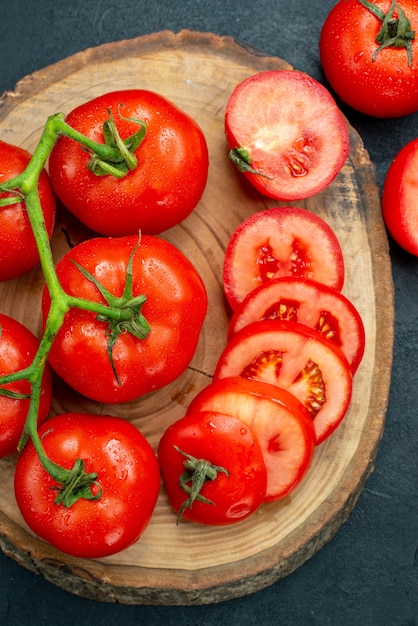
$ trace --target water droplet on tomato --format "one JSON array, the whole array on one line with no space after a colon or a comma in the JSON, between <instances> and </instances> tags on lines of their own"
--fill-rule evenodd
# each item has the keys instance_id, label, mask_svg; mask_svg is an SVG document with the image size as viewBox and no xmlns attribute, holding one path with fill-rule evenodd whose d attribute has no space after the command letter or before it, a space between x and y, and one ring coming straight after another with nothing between
<instances>
[{"instance_id":1,"label":"water droplet on tomato","mask_svg":"<svg viewBox=\"0 0 418 626\"><path fill-rule=\"evenodd\" d=\"M358 51L354 56L354 62L357 63L361 60L364 55L364 52L362 51Z\"/></svg>"}]
</instances>

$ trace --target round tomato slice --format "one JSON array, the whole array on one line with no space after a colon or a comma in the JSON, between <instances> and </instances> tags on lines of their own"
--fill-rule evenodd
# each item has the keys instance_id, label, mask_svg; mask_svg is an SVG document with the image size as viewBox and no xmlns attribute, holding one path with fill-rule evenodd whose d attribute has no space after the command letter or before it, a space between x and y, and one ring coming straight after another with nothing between
<instances>
[{"instance_id":1,"label":"round tomato slice","mask_svg":"<svg viewBox=\"0 0 418 626\"><path fill-rule=\"evenodd\" d=\"M278 278L264 284L250 292L237 308L232 316L228 331L229 340L237 332L251 323L265 319L298 322L306 325L320 332L322 336L340 348L348 360L352 373L356 372L363 356L365 347L365 329L359 312L349 299L340 292L332 288L312 280L293 277L288 278Z\"/></svg>"},{"instance_id":2,"label":"round tomato slice","mask_svg":"<svg viewBox=\"0 0 418 626\"><path fill-rule=\"evenodd\" d=\"M215 380L197 394L189 406L187 414L193 414L200 411L215 411L237 418L249 426L260 444L267 472L267 486L265 498L266 502L274 501L289 495L301 481L309 468L315 449L314 431L311 418L299 401L287 391L267 383L238 377Z\"/></svg>"},{"instance_id":3,"label":"round tomato slice","mask_svg":"<svg viewBox=\"0 0 418 626\"><path fill-rule=\"evenodd\" d=\"M418 137L406 144L398 153L389 167L383 187L382 200L382 207L383 217L387 228L392 236L399 245L411 254L418 256L418 204L417 200L418 182Z\"/></svg>"},{"instance_id":4,"label":"round tomato slice","mask_svg":"<svg viewBox=\"0 0 418 626\"><path fill-rule=\"evenodd\" d=\"M304 209L295 207L278 207L257 212L242 222L233 233L226 248L224 263L224 291L230 305L234 310L248 293L257 287L275 278L292 276L311 279L339 290L343 288L345 272L343 254L338 238L332 228L319 216Z\"/></svg>"},{"instance_id":5,"label":"round tomato slice","mask_svg":"<svg viewBox=\"0 0 418 626\"><path fill-rule=\"evenodd\" d=\"M214 379L238 376L245 378L260 380L280 387L289 391L302 403L309 412L313 420L316 443L320 444L335 430L345 416L351 400L352 390L352 376L348 362L341 352L316 331L304 325L297 323L264 320L248 325L235 334L221 355L215 370Z\"/></svg>"},{"instance_id":6,"label":"round tomato slice","mask_svg":"<svg viewBox=\"0 0 418 626\"><path fill-rule=\"evenodd\" d=\"M212 411L207 411L188 414L168 427L160 440L158 451L159 463L168 499L178 516L194 522L210 525L224 525L238 522L248 517L264 502L267 484L267 473L261 448L257 439L249 427L236 417Z\"/></svg>"},{"instance_id":7,"label":"round tomato slice","mask_svg":"<svg viewBox=\"0 0 418 626\"><path fill-rule=\"evenodd\" d=\"M226 107L225 124L226 139L231 150L230 156L256 189L263 194L279 200L297 200L311 196L321 191L333 180L344 164L349 151L349 138L347 125L333 98L326 88L314 79L302 72L293 70L268 70L252 75L240 83L231 94Z\"/></svg>"}]
</instances>

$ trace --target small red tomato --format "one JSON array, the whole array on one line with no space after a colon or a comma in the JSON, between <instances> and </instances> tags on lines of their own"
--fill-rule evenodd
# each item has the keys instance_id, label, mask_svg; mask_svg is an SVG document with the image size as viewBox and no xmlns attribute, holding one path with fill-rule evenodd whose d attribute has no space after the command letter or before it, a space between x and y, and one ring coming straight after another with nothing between
<instances>
[{"instance_id":1,"label":"small red tomato","mask_svg":"<svg viewBox=\"0 0 418 626\"><path fill-rule=\"evenodd\" d=\"M39 346L39 342L29 329L16 320L4 314L0 314L0 376L20 371L31 365ZM17 399L0 395L0 458L16 452L19 441L23 432L30 402L29 398ZM38 424L44 422L48 415L50 408L52 396L51 370L47 364L43 374L38 419ZM28 381L23 380L1 386L8 390L18 394L31 395L31 386Z\"/></svg>"},{"instance_id":2,"label":"small red tomato","mask_svg":"<svg viewBox=\"0 0 418 626\"><path fill-rule=\"evenodd\" d=\"M184 220L196 207L205 189L208 173L208 150L202 130L192 118L164 97L151 91L139 89L131 89L107 93L78 106L67 115L66 121L71 127L99 143L104 143L103 125L112 113L119 134L124 141L138 131L139 126L134 120L146 122L146 136L134 152L138 162L137 168L130 170L122 179L111 175L96 175L88 166L91 155L78 143L67 137L60 137L49 158L49 170L53 188L65 207L92 230L103 235L123 236L141 232L148 234L158 234Z\"/></svg>"},{"instance_id":3,"label":"small red tomato","mask_svg":"<svg viewBox=\"0 0 418 626\"><path fill-rule=\"evenodd\" d=\"M400 117L418 111L418 46L416 34L418 30L418 5L416 0L373 0L369 2L361 0L340 0L329 13L322 28L320 39L320 57L324 72L332 88L342 101L354 109L371 116L382 118Z\"/></svg>"},{"instance_id":4,"label":"small red tomato","mask_svg":"<svg viewBox=\"0 0 418 626\"><path fill-rule=\"evenodd\" d=\"M409 142L398 152L389 168L383 185L382 202L382 209L384 221L391 235L400 246L413 255L418 256L418 138Z\"/></svg>"},{"instance_id":5,"label":"small red tomato","mask_svg":"<svg viewBox=\"0 0 418 626\"><path fill-rule=\"evenodd\" d=\"M313 424L309 414L297 398L287 391L269 383L237 377L215 380L199 392L188 407L187 414L205 411L214 411L237 418L249 426L260 444L267 472L267 487L265 501L270 502L283 498L291 493L299 484L309 468L315 449Z\"/></svg>"},{"instance_id":6,"label":"small red tomato","mask_svg":"<svg viewBox=\"0 0 418 626\"><path fill-rule=\"evenodd\" d=\"M250 427L235 417L212 411L190 413L170 426L164 433L159 443L158 457L167 495L172 506L179 516L194 522L211 525L224 525L236 523L248 517L264 502L267 483L267 475L262 450Z\"/></svg>"},{"instance_id":7,"label":"small red tomato","mask_svg":"<svg viewBox=\"0 0 418 626\"><path fill-rule=\"evenodd\" d=\"M225 130L231 158L255 188L264 195L280 200L298 200L318 193L331 183L344 164L349 152L349 138L347 125L333 98L324 86L304 73L294 70L267 70L248 77L235 88L227 102L225 120Z\"/></svg>"},{"instance_id":8,"label":"small red tomato","mask_svg":"<svg viewBox=\"0 0 418 626\"><path fill-rule=\"evenodd\" d=\"M356 372L364 353L365 345L365 330L360 314L350 300L339 291L333 288L309 279L296 277L282 277L266 282L250 292L238 306L234 312L229 325L228 334L229 340L238 331L254 322L267 319L302 323L321 333L322 337L334 344L343 352L349 363L352 373Z\"/></svg>"},{"instance_id":9,"label":"small red tomato","mask_svg":"<svg viewBox=\"0 0 418 626\"><path fill-rule=\"evenodd\" d=\"M98 500L81 498L69 506L55 503L59 486L42 465L31 441L27 444L18 460L15 475L15 492L16 500L23 517L30 528L40 537L61 551L82 558L99 558L113 554L128 547L138 540L147 527L155 507L160 487L160 475L156 456L147 440L134 425L124 419L114 417L74 413L55 416L42 425L39 432L45 452L50 459L64 469L71 470L76 460L80 459L84 462L86 472L97 472L97 484L92 484L91 491L94 496L102 490Z\"/></svg>"},{"instance_id":10,"label":"small red tomato","mask_svg":"<svg viewBox=\"0 0 418 626\"><path fill-rule=\"evenodd\" d=\"M341 351L320 335L317 331L296 322L282 322L275 320L263 320L246 326L234 335L219 358L214 375L214 379L240 376L244 378L260 380L287 390L297 398L309 412L313 420L317 445L321 443L332 433L345 417L350 404L352 392L352 374L348 363Z\"/></svg>"},{"instance_id":11,"label":"small red tomato","mask_svg":"<svg viewBox=\"0 0 418 626\"><path fill-rule=\"evenodd\" d=\"M24 200L0 208L0 280L4 281L18 277L31 269L39 262L39 255ZM32 155L22 148L0 141L0 183L9 180L22 173L28 164ZM55 198L49 180L47 172L43 169L38 182L38 192L48 237L52 236L55 221L56 205ZM6 198L12 196L13 192L1 192L0 198Z\"/></svg>"},{"instance_id":12,"label":"small red tomato","mask_svg":"<svg viewBox=\"0 0 418 626\"><path fill-rule=\"evenodd\" d=\"M225 252L223 277L225 294L232 309L236 308L241 301L254 289L276 278L293 276L312 279L341 291L344 281L344 261L341 246L332 228L319 216L302 208L292 207L278 207L259 212L252 215L241 223L233 233L229 241Z\"/></svg>"}]
</instances>

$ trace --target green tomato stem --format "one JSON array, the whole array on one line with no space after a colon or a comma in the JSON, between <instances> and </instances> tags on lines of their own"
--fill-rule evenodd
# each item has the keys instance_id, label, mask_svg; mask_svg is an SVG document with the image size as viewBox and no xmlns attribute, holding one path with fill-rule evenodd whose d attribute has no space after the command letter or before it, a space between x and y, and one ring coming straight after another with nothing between
<instances>
[{"instance_id":1,"label":"green tomato stem","mask_svg":"<svg viewBox=\"0 0 418 626\"><path fill-rule=\"evenodd\" d=\"M97 482L97 472L86 473L84 462L77 458L71 471L59 466L47 456L37 429L37 419L40 402L43 376L52 344L70 308L75 307L96 313L98 319L107 321L112 331L112 342L116 340L116 330L129 331L141 338L145 338L150 329L140 310L146 296L132 297L131 256L128 268L123 298L108 297L105 304L70 296L63 290L57 275L52 251L39 197L38 186L39 177L59 136L64 135L83 145L101 164L116 163L115 176L122 177L138 163L132 152L142 141L146 132L145 123L135 120L141 128L124 142L120 139L112 116L106 129L105 144L97 143L67 125L63 113L57 113L48 118L38 144L25 170L17 176L0 184L0 191L15 192L15 197L5 199L0 206L24 200L40 258L40 263L51 301L50 308L37 352L30 366L20 371L0 377L0 385L26 379L31 385L30 403L24 429L18 447L20 451L31 438L40 461L45 469L59 485L55 503L70 507L78 498L99 499L102 490ZM0 395L11 395L8 391L0 387ZM97 487L95 496L90 488L94 483Z\"/></svg>"}]
</instances>

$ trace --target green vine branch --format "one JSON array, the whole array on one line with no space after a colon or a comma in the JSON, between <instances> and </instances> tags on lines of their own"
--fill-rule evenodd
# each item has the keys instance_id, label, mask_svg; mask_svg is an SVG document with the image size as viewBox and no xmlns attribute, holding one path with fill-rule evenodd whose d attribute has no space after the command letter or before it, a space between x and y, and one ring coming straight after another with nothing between
<instances>
[{"instance_id":1,"label":"green vine branch","mask_svg":"<svg viewBox=\"0 0 418 626\"><path fill-rule=\"evenodd\" d=\"M140 244L140 237L132 252L127 266L125 287L121 297L115 297L82 267L76 264L85 277L94 283L106 303L91 301L69 295L63 290L56 273L52 250L44 219L38 191L38 180L52 150L59 137L66 136L76 141L90 154L89 169L99 176L112 175L121 178L138 165L134 154L146 135L146 124L140 120L124 118L137 124L140 129L123 141L119 134L111 111L103 129L104 143L98 143L81 134L67 124L62 113L53 114L47 120L38 144L25 170L15 177L0 184L0 192L8 192L9 196L0 198L0 208L24 200L39 254L41 267L51 301L50 308L37 352L29 367L0 377L0 395L16 398L16 394L1 386L21 380L27 380L31 386L29 407L24 429L18 447L20 451L31 438L42 465L58 484L55 502L67 507L72 505L78 498L97 499L101 496L101 488L97 481L97 472L87 473L83 459L76 459L73 468L69 470L61 467L47 457L37 429L37 419L41 395L41 385L51 346L63 323L66 313L72 308L78 308L95 313L98 320L108 322L108 354L117 381L119 381L112 357L113 347L120 332L129 332L141 339L145 339L151 329L140 311L146 299L144 295L133 297L132 266L133 258ZM91 489L96 485L95 494Z\"/></svg>"}]
</instances>

